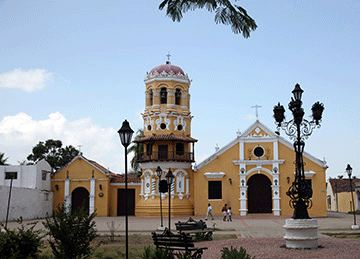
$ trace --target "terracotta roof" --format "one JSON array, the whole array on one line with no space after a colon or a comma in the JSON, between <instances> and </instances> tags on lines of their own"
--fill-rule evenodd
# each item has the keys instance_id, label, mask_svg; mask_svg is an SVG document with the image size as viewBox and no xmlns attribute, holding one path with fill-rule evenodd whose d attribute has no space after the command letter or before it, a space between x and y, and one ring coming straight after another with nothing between
<instances>
[{"instance_id":1,"label":"terracotta roof","mask_svg":"<svg viewBox=\"0 0 360 259\"><path fill-rule=\"evenodd\" d=\"M330 178L329 181L331 185L332 189L334 193L346 192L350 192L351 191L350 187L350 183L348 178L340 179L334 179ZM354 187L354 183L358 181L360 181L360 179L354 178L356 179L352 179L352 191L355 191Z\"/></svg>"},{"instance_id":2,"label":"terracotta roof","mask_svg":"<svg viewBox=\"0 0 360 259\"><path fill-rule=\"evenodd\" d=\"M112 183L125 183L125 175L115 175L111 180ZM141 178L134 174L128 174L128 184L129 182L134 183L139 183L141 182Z\"/></svg>"},{"instance_id":3,"label":"terracotta roof","mask_svg":"<svg viewBox=\"0 0 360 259\"><path fill-rule=\"evenodd\" d=\"M144 137L133 141L135 143L140 143L152 141L174 141L193 142L197 142L197 140L193 138L187 136L170 134L165 134L161 135L153 135Z\"/></svg>"},{"instance_id":4,"label":"terracotta roof","mask_svg":"<svg viewBox=\"0 0 360 259\"><path fill-rule=\"evenodd\" d=\"M116 174L107 169L106 168L95 161L91 160L87 160L90 162L94 165L96 166L105 172L107 172L111 174L111 176L116 176Z\"/></svg>"}]
</instances>

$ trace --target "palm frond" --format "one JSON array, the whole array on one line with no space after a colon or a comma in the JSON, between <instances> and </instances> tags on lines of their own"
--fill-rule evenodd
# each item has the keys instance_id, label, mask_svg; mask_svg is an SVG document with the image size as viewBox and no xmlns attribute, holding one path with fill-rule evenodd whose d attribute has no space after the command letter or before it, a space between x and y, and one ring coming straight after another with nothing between
<instances>
[{"instance_id":1,"label":"palm frond","mask_svg":"<svg viewBox=\"0 0 360 259\"><path fill-rule=\"evenodd\" d=\"M236 5L232 5L229 0L165 0L160 4L159 9L161 10L166 7L166 15L170 17L174 21L181 22L179 21L183 18L183 14L190 10L200 9L204 8L210 12L215 11L215 23L221 23L225 25L231 25L232 31L236 34L242 33L243 37L246 38L250 37L250 32L255 30L257 26L254 20L248 15L246 10L240 6Z\"/></svg>"}]
</instances>

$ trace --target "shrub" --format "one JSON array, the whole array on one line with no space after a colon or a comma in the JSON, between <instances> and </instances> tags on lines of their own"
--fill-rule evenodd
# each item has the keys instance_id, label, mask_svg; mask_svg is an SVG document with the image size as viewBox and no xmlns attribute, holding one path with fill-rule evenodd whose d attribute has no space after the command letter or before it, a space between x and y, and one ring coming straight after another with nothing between
<instances>
[{"instance_id":1,"label":"shrub","mask_svg":"<svg viewBox=\"0 0 360 259\"><path fill-rule=\"evenodd\" d=\"M15 221L21 226L13 230L6 229L6 231L0 234L0 259L19 259L34 258L38 256L40 252L40 248L42 245L42 230L34 230L37 222L25 224L24 226L22 217L21 217Z\"/></svg>"},{"instance_id":2,"label":"shrub","mask_svg":"<svg viewBox=\"0 0 360 259\"><path fill-rule=\"evenodd\" d=\"M74 259L87 258L94 252L90 242L98 236L95 229L95 223L93 220L95 216L95 212L90 215L82 208L70 213L66 212L65 205L59 205L51 217L47 217L45 222L42 223L49 232L50 238L49 243L55 258L60 259L67 259L69 258Z\"/></svg>"},{"instance_id":3,"label":"shrub","mask_svg":"<svg viewBox=\"0 0 360 259\"><path fill-rule=\"evenodd\" d=\"M221 250L222 254L221 259L252 259L256 257L252 257L246 253L246 251L242 246L239 251L235 248L234 249L232 245L230 249L226 248L226 247Z\"/></svg>"},{"instance_id":4,"label":"shrub","mask_svg":"<svg viewBox=\"0 0 360 259\"><path fill-rule=\"evenodd\" d=\"M152 248L149 246L144 248L144 252L142 256L143 259L174 259L174 258L173 254L168 251L168 249L164 249ZM177 258L179 258L179 255L177 255ZM181 256L180 258L182 258Z\"/></svg>"}]
</instances>

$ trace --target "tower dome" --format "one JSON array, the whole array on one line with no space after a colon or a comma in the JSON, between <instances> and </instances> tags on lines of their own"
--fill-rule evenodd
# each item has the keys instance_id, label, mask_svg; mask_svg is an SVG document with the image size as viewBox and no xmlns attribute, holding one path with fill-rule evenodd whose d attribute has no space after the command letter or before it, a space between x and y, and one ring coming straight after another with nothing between
<instances>
[{"instance_id":1,"label":"tower dome","mask_svg":"<svg viewBox=\"0 0 360 259\"><path fill-rule=\"evenodd\" d=\"M160 65L154 68L148 73L147 74L145 78L145 83L148 83L154 80L157 80L166 78L166 80L173 80L190 84L190 81L187 74L185 74L183 70L179 67L171 64L170 61L166 61L166 63L162 65Z\"/></svg>"},{"instance_id":2,"label":"tower dome","mask_svg":"<svg viewBox=\"0 0 360 259\"><path fill-rule=\"evenodd\" d=\"M171 64L170 61L166 61L166 64L158 66L152 69L149 74L153 74L156 73L160 74L164 72L170 74L172 73L176 75L185 75L185 74L181 68L177 66Z\"/></svg>"}]
</instances>

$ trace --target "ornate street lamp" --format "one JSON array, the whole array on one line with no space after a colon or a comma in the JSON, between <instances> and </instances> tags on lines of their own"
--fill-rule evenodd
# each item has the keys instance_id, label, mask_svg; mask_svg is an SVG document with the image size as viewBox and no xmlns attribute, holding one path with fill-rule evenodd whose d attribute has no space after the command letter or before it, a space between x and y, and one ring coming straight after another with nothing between
<instances>
[{"instance_id":1,"label":"ornate street lamp","mask_svg":"<svg viewBox=\"0 0 360 259\"><path fill-rule=\"evenodd\" d=\"M347 173L349 177L350 182L350 186L352 201L353 208L354 220L354 225L352 227L353 229L358 228L356 224L356 214L354 200L352 189L352 177L351 179L352 173L352 169L350 165L348 163L346 170Z\"/></svg>"},{"instance_id":2,"label":"ornate street lamp","mask_svg":"<svg viewBox=\"0 0 360 259\"><path fill-rule=\"evenodd\" d=\"M171 216L170 212L171 208L171 186L173 182L174 178L174 176L170 168L169 169L169 170L167 174L166 175L166 179L168 187L169 201L169 224L168 229L171 234L171 227L170 229L171 223Z\"/></svg>"},{"instance_id":3,"label":"ornate street lamp","mask_svg":"<svg viewBox=\"0 0 360 259\"><path fill-rule=\"evenodd\" d=\"M295 180L294 181L286 194L290 197L290 207L294 209L293 219L310 219L307 209L312 207L312 203L311 199L312 195L312 188L305 180L303 157L303 153L305 144L304 140L310 136L315 127L320 127L324 106L322 103L316 102L312 107L312 120L310 121L304 119L304 112L301 99L303 91L298 83L292 92L293 96L288 106L293 115L293 119L287 122L284 121L285 117L285 108L279 103L274 107L273 111L278 130L282 128L285 132L294 142L293 146L296 154Z\"/></svg>"},{"instance_id":4,"label":"ornate street lamp","mask_svg":"<svg viewBox=\"0 0 360 259\"><path fill-rule=\"evenodd\" d=\"M162 170L159 165L156 170L156 173L158 177L158 189L160 196L160 204L161 220L161 224L160 229L163 230L163 225L162 208L162 199L161 194L162 192L160 183L161 183Z\"/></svg>"},{"instance_id":5,"label":"ornate street lamp","mask_svg":"<svg viewBox=\"0 0 360 259\"><path fill-rule=\"evenodd\" d=\"M125 149L125 212L126 210L125 217L126 238L126 259L128 259L128 187L127 182L128 184L127 177L127 148L131 142L132 136L134 132L130 127L129 122L126 120L122 123L122 127L118 130L118 133L120 137L121 142Z\"/></svg>"}]
</instances>

